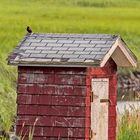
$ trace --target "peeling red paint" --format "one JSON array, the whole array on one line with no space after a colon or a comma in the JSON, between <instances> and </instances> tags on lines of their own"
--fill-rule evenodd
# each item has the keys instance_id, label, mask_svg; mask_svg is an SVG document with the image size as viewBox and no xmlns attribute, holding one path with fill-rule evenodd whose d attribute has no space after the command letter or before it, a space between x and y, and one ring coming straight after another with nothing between
<instances>
[{"instance_id":1,"label":"peeling red paint","mask_svg":"<svg viewBox=\"0 0 140 140\"><path fill-rule=\"evenodd\" d=\"M85 139L85 120L86 108L87 104L90 109L89 101L90 101L89 97L86 97L86 80L85 82L86 74L86 69L76 68L70 68L72 69L64 68L65 69L59 68L39 68L39 69L31 67L27 68L23 67L19 67L19 78L17 92L18 92L17 101L18 106L17 111L17 134L23 123L25 123L25 131L30 126L32 126L36 118L38 118L38 121L36 125L36 130L34 135L37 137L43 137L48 139L48 137L59 137L63 138L69 137L73 139Z\"/></svg>"},{"instance_id":2,"label":"peeling red paint","mask_svg":"<svg viewBox=\"0 0 140 140\"><path fill-rule=\"evenodd\" d=\"M117 74L116 76L117 67L113 60L111 59L110 58L109 62L107 62L106 66L102 68L98 67L94 68L88 68L87 71L87 76L86 80L87 86L87 94L88 96L91 92L91 82L92 78L109 78L109 97L110 101L109 108L108 125L109 126L108 130L108 134L109 140L116 140L116 104L117 88ZM86 130L85 134L87 132Z\"/></svg>"},{"instance_id":3,"label":"peeling red paint","mask_svg":"<svg viewBox=\"0 0 140 140\"><path fill-rule=\"evenodd\" d=\"M81 68L73 68L39 67L25 67L19 66L18 69L17 104L17 130L16 130L18 134L21 130L22 124L25 123L23 134L30 128L38 117L38 119L35 130L34 140L49 140L62 139L66 140L69 136L69 140L90 140L90 112L91 114L90 105L91 83L91 78L109 78L109 96L110 100L109 109L109 130L108 134L109 136L109 140L115 140L116 132L116 97L117 79L116 72L117 68L115 63L111 60L102 68L97 67Z\"/></svg>"}]
</instances>

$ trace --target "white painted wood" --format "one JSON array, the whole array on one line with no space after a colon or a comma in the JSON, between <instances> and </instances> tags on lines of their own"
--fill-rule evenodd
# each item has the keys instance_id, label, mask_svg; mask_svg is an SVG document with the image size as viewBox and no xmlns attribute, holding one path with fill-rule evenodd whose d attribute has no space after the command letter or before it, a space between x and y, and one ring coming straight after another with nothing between
<instances>
[{"instance_id":1,"label":"white painted wood","mask_svg":"<svg viewBox=\"0 0 140 140\"><path fill-rule=\"evenodd\" d=\"M118 44L118 38L111 48L107 54L106 54L101 62L100 66L103 67L104 67L107 62L112 55L116 48L117 48Z\"/></svg>"},{"instance_id":2,"label":"white painted wood","mask_svg":"<svg viewBox=\"0 0 140 140\"><path fill-rule=\"evenodd\" d=\"M119 37L113 45L107 54L105 55L100 64L101 67L105 66L105 65L109 59L110 58L114 58L112 59L116 62L117 66L125 67L129 67L131 66L136 67L137 65L137 61L134 55L128 48L125 43L124 43L120 37ZM121 58L122 60L120 63Z\"/></svg>"},{"instance_id":3,"label":"white painted wood","mask_svg":"<svg viewBox=\"0 0 140 140\"><path fill-rule=\"evenodd\" d=\"M131 66L131 63L128 61L127 60L126 56L124 55L120 48L121 47L117 47L113 54L112 53L112 58L117 65L120 66L127 66L125 67L130 66ZM118 54L119 54L119 55L118 56Z\"/></svg>"},{"instance_id":4,"label":"white painted wood","mask_svg":"<svg viewBox=\"0 0 140 140\"><path fill-rule=\"evenodd\" d=\"M136 57L131 51L131 49L130 51L126 44L122 39L120 39L118 40L119 46L120 48L125 55L127 59L128 59L131 64L131 66L136 67L137 66L137 62Z\"/></svg>"},{"instance_id":5,"label":"white painted wood","mask_svg":"<svg viewBox=\"0 0 140 140\"><path fill-rule=\"evenodd\" d=\"M110 103L106 102L100 102L101 99L109 99L109 79L107 78L95 78L93 79L92 80L92 84L93 98L93 102L91 102L91 129L93 133L93 136L91 140L108 140L108 104Z\"/></svg>"}]
</instances>

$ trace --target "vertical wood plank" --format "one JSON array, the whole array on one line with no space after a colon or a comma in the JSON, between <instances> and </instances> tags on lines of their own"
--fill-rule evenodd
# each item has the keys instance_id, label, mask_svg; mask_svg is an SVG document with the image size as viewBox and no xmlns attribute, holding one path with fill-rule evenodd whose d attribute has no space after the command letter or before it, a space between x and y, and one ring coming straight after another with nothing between
<instances>
[{"instance_id":1,"label":"vertical wood plank","mask_svg":"<svg viewBox=\"0 0 140 140\"><path fill-rule=\"evenodd\" d=\"M92 140L108 140L108 102L100 102L101 99L108 99L109 97L109 82L108 78L96 78L92 79L92 84L93 98L93 102L91 104L91 128L93 132L93 136Z\"/></svg>"}]
</instances>

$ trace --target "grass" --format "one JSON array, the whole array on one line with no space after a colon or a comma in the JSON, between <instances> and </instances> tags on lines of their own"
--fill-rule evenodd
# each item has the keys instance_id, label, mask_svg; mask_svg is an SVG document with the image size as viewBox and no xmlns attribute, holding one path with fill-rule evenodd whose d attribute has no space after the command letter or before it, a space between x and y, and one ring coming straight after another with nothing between
<instances>
[{"instance_id":1,"label":"grass","mask_svg":"<svg viewBox=\"0 0 140 140\"><path fill-rule=\"evenodd\" d=\"M11 66L7 66L6 59L8 55L26 33L25 29L27 25L31 26L34 32L52 32L75 33L103 33L120 34L124 39L132 50L137 56L140 61L140 46L139 48L140 40L139 38L140 34L140 1L138 0L103 0L40 0L24 0L24 2L21 0L0 0L0 20L1 18L0 27L0 89L0 130L5 129L3 130L9 131L11 126L13 122L13 117L16 111L16 91L15 93L16 86L15 82L16 80L16 68Z\"/></svg>"},{"instance_id":2,"label":"grass","mask_svg":"<svg viewBox=\"0 0 140 140\"><path fill-rule=\"evenodd\" d=\"M118 127L117 140L140 140L140 109L136 109L133 107L131 107L132 110L130 111L126 110L123 116L121 116L118 120Z\"/></svg>"}]
</instances>

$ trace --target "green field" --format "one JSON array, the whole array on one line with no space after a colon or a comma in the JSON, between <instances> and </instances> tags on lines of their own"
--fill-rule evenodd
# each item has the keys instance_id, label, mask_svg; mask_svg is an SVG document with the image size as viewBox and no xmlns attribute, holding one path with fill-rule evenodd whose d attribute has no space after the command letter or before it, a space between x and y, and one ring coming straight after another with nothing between
<instances>
[{"instance_id":1,"label":"green field","mask_svg":"<svg viewBox=\"0 0 140 140\"><path fill-rule=\"evenodd\" d=\"M3 129L9 131L15 112L16 100L15 102L16 95L15 91L16 87L16 71L15 67L7 66L6 58L11 51L17 44L26 33L26 27L27 25L31 26L34 32L52 32L75 33L103 33L120 34L124 39L128 45L140 60L140 0L23 0L0 0L0 130Z\"/></svg>"}]
</instances>

